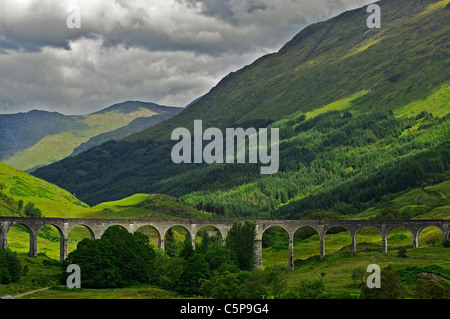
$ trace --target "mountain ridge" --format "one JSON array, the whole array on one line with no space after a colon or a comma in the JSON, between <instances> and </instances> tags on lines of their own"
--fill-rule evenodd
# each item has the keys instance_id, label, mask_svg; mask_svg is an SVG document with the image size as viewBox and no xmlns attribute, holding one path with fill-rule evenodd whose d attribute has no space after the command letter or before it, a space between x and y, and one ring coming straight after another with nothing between
<instances>
[{"instance_id":1,"label":"mountain ridge","mask_svg":"<svg viewBox=\"0 0 450 319\"><path fill-rule=\"evenodd\" d=\"M149 127L167 119L180 112L182 108L163 106L152 103L133 101L127 101L116 104L99 111L84 115L66 115L56 112L34 110L24 113L0 115L0 160L20 169L30 171L40 166L46 165L70 155L75 149L85 143L92 146L105 141L100 138L100 142L91 139L101 134L109 133L102 138L111 139L121 138ZM149 121L144 121L139 125L133 124L129 126L136 118L153 118Z\"/></svg>"},{"instance_id":2,"label":"mountain ridge","mask_svg":"<svg viewBox=\"0 0 450 319\"><path fill-rule=\"evenodd\" d=\"M191 106L169 120L116 142L105 143L73 157L38 170L34 173L76 192L84 200L92 204L107 200L115 200L137 192L164 193L183 198L191 204L219 214L233 214L241 216L263 213L267 216L275 212L292 217L296 208L310 213L302 213L303 218L319 209L332 210L341 195L354 210L362 211L368 200L379 200L382 195L421 183L441 182L447 178L446 144L449 107L448 49L449 11L445 9L449 1L416 1L396 0L381 4L384 20L381 30L367 32L365 7L344 13L330 20L318 23L304 29L277 53L267 55L238 71L231 73ZM280 127L280 148L281 169L277 176L262 178L251 165L176 165L171 163L170 154L174 142L170 141L171 132L179 126L192 130L194 121L200 119L209 127ZM388 176L383 176L378 192L373 183L380 163L401 180L389 187ZM367 183L367 193L351 196L345 192L359 183ZM316 199L321 189L327 192L324 207L315 207L311 201ZM437 170L429 167L425 160L426 155L439 163ZM415 167L420 173L415 180L407 176ZM398 153L405 159L403 163L397 160ZM397 166L410 160L406 168ZM333 196L333 188L340 193Z\"/></svg>"}]
</instances>

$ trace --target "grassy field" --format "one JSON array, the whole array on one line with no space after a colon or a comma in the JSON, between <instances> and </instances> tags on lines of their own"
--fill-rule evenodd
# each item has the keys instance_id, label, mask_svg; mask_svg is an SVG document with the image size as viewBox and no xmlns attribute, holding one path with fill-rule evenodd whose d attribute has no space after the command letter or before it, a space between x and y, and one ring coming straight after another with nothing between
<instances>
[{"instance_id":1,"label":"grassy field","mask_svg":"<svg viewBox=\"0 0 450 319\"><path fill-rule=\"evenodd\" d=\"M391 248L387 254L382 254L380 248L376 243L372 244L365 243L360 246L355 255L350 254L347 247L340 244L345 241L345 234L337 234L331 235L326 240L331 252L326 255L323 261L318 260L315 235L304 242L295 244L295 254L296 262L295 271L287 273L287 289L295 289L302 280L323 280L327 292L337 295L342 292L350 293L356 296L360 293L360 288L352 279L352 274L355 269L362 268L366 269L369 264L376 264L383 268L389 264L396 270L402 269L413 266L422 267L432 265L437 265L445 269L450 269L450 250L441 246L425 244L418 248L407 248L407 258L401 258L397 256L397 248L406 246L411 247L409 239L402 237L396 240L394 235L403 234L403 230L399 230L390 236ZM59 282L60 268L51 264L51 259L40 253L37 258L32 258L23 253L18 254L23 266L27 266L28 270L27 274L21 278L19 282L5 286L0 286L0 295L7 294L15 296L31 291L49 287L50 289L23 296L23 299L145 299L199 298L194 296L181 296L174 292L165 290L154 286L142 284L132 287L116 289L81 289L73 290L62 286ZM263 251L263 263L265 267L277 265L287 266L287 256L286 251L270 248ZM363 235L360 240L373 239L369 232ZM412 293L415 285L406 285L407 290Z\"/></svg>"}]
</instances>

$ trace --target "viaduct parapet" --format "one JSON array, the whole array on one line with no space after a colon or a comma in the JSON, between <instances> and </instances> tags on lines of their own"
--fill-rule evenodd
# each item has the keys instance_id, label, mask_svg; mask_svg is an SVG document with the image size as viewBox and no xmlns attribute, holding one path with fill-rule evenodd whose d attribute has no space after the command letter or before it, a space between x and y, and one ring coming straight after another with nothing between
<instances>
[{"instance_id":1,"label":"viaduct parapet","mask_svg":"<svg viewBox=\"0 0 450 319\"><path fill-rule=\"evenodd\" d=\"M164 250L164 240L166 232L174 226L184 227L188 232L194 245L197 232L204 227L211 226L216 228L220 235L224 244L228 232L236 220L209 220L187 219L98 219L66 218L37 218L15 217L0 217L0 247L7 248L7 234L14 225L22 225L26 227L30 236L30 247L29 256L37 257L37 236L39 231L43 226L52 225L60 232L60 261L64 260L67 256L68 250L68 233L76 226L85 226L90 232L92 240L100 239L107 228L116 225L125 228L128 232L133 233L142 227L149 226L153 227L158 233L158 247ZM320 258L325 257L325 235L329 229L336 226L345 228L349 232L351 239L351 252L356 254L356 236L359 230L366 227L373 227L379 231L382 239L382 253L387 253L387 238L390 231L394 228L400 226L407 228L412 233L414 249L418 247L419 232L426 227L433 226L442 231L444 239L449 240L449 220L250 220L256 224L256 266L262 269L262 238L265 231L270 228L276 226L283 228L289 235L289 268L293 270L294 259L293 246L295 232L299 229L305 227L310 227L318 232L320 239Z\"/></svg>"}]
</instances>

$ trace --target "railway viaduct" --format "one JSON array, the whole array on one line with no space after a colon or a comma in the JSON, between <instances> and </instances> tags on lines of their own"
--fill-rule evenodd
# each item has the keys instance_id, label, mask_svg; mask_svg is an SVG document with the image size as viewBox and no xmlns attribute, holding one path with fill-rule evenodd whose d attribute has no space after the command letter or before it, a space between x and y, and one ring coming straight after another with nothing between
<instances>
[{"instance_id":1,"label":"railway viaduct","mask_svg":"<svg viewBox=\"0 0 450 319\"><path fill-rule=\"evenodd\" d=\"M70 218L38 218L16 217L0 217L0 247L7 247L7 236L10 229L16 225L22 225L26 227L30 236L30 256L37 256L37 236L40 229L46 225L53 225L60 233L60 260L64 260L67 256L68 250L68 234L73 227L81 225L89 230L92 240L100 239L107 227L118 225L132 233L145 226L152 226L158 233L158 247L164 250L164 240L166 232L174 226L182 226L188 231L194 246L196 235L201 228L208 226L215 227L222 239L222 244L224 244L228 231L236 220L208 220L186 219L92 219ZM320 237L320 258L325 257L325 235L329 229L336 226L345 228L351 236L351 252L356 254L356 236L359 230L366 227L373 227L379 231L382 239L382 253L387 253L387 238L390 231L394 228L400 226L406 227L413 235L413 247L417 249L419 233L426 227L433 226L442 231L444 239L449 240L449 220L252 220L256 226L256 266L262 269L262 238L265 231L270 228L276 226L283 228L289 235L289 268L293 270L294 259L293 248L294 235L297 230L304 227L310 227L317 231Z\"/></svg>"}]
</instances>

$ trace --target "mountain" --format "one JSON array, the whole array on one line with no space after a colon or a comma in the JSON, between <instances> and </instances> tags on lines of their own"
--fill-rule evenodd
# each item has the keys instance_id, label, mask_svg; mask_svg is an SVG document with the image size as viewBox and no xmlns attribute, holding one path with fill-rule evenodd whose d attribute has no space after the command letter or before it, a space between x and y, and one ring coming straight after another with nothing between
<instances>
[{"instance_id":1,"label":"mountain","mask_svg":"<svg viewBox=\"0 0 450 319\"><path fill-rule=\"evenodd\" d=\"M347 218L346 215L360 214L393 195L400 196L409 189L442 183L449 180L450 158L449 58L449 1L393 0L379 3L382 9L382 29L368 29L366 7L346 12L330 20L314 24L304 29L276 53L267 55L222 79L211 91L169 120L118 141L111 141L90 149L75 156L36 170L34 174L74 192L84 201L92 205L129 196L135 193L162 193L182 198L187 204L228 217L279 218ZM280 171L272 176L261 176L258 165L200 164L173 164L170 155L174 142L169 139L174 128L185 127L192 131L194 120L202 119L205 127L256 127L275 127L280 129ZM415 217L417 211L402 209L393 215Z\"/></svg>"},{"instance_id":2,"label":"mountain","mask_svg":"<svg viewBox=\"0 0 450 319\"><path fill-rule=\"evenodd\" d=\"M150 127L167 119L178 113L183 109L179 108L162 106L152 103L129 101L111 106L98 112L82 116L68 116L55 112L50 112L35 110L25 113L0 115L0 160L22 170L32 171L37 167L46 165L64 158L68 156L111 139L118 139Z\"/></svg>"}]
</instances>

